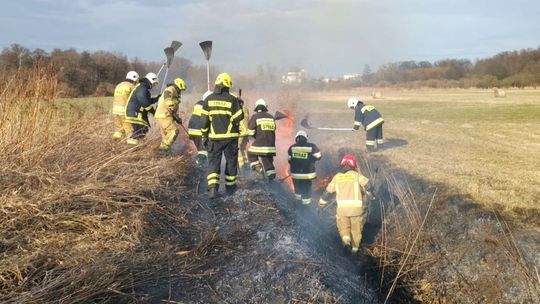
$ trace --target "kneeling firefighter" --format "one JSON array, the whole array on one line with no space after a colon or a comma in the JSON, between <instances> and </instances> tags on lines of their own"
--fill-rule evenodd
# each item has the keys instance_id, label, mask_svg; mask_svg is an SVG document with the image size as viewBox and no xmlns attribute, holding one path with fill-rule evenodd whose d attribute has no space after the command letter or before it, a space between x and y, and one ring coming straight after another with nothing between
<instances>
[{"instance_id":1,"label":"kneeling firefighter","mask_svg":"<svg viewBox=\"0 0 540 304\"><path fill-rule=\"evenodd\" d=\"M208 173L207 177L209 198L214 198L218 190L220 178L222 156L225 156L225 182L227 194L231 195L235 193L238 167L238 148L239 124L244 115L237 98L228 92L232 86L232 80L230 75L226 73L220 73L216 79L214 92L204 99L201 115L201 128L203 139L203 144L206 143L208 154Z\"/></svg>"},{"instance_id":2,"label":"kneeling firefighter","mask_svg":"<svg viewBox=\"0 0 540 304\"><path fill-rule=\"evenodd\" d=\"M121 139L125 135L127 136L132 133L131 126L130 124L125 122L125 116L126 106L129 97L136 84L139 79L139 74L135 71L129 71L126 76L126 79L118 84L115 88L114 93L113 105L113 109L112 113L114 118L115 130L113 134L113 138L117 140Z\"/></svg>"},{"instance_id":3,"label":"kneeling firefighter","mask_svg":"<svg viewBox=\"0 0 540 304\"><path fill-rule=\"evenodd\" d=\"M314 144L308 142L308 134L304 131L297 131L295 138L296 143L291 146L288 150L288 156L290 167L291 177L292 177L296 199L304 205L308 205L311 204L312 185L312 181L316 179L317 176L315 167L315 163L321 159L322 155L318 147Z\"/></svg>"},{"instance_id":4,"label":"kneeling firefighter","mask_svg":"<svg viewBox=\"0 0 540 304\"><path fill-rule=\"evenodd\" d=\"M159 149L165 151L169 151L172 145L176 139L179 133L179 129L175 122L180 125L182 124L182 120L178 115L178 109L181 102L181 92L186 90L186 85L183 79L177 77L172 83L168 84L164 91L159 99L155 114L155 118L159 126L162 138Z\"/></svg>"},{"instance_id":5,"label":"kneeling firefighter","mask_svg":"<svg viewBox=\"0 0 540 304\"><path fill-rule=\"evenodd\" d=\"M203 102L213 91L208 91L203 94L202 99L195 104L193 108L192 114L188 123L188 134L190 139L194 144L197 149L197 155L196 160L197 164L205 164L208 157L208 153L205 148L203 144L201 126L201 116L203 109Z\"/></svg>"},{"instance_id":6,"label":"kneeling firefighter","mask_svg":"<svg viewBox=\"0 0 540 304\"><path fill-rule=\"evenodd\" d=\"M370 180L357 171L357 162L354 156L350 154L346 154L343 158L340 163L341 172L335 175L327 187L320 200L320 205L325 206L328 202L332 193L336 194L337 207L336 214L336 220L337 226L342 242L345 247L350 249L353 254L357 253L360 247L363 227L367 214L362 198L366 192L365 188Z\"/></svg>"},{"instance_id":7,"label":"kneeling firefighter","mask_svg":"<svg viewBox=\"0 0 540 304\"><path fill-rule=\"evenodd\" d=\"M248 158L251 168L259 173L264 171L269 181L273 181L276 175L276 171L273 163L273 159L276 154L275 137L276 125L274 117L268 113L268 109L266 103L263 99L256 100L254 113L250 119L248 125L248 135L253 137L256 139L248 149Z\"/></svg>"},{"instance_id":8,"label":"kneeling firefighter","mask_svg":"<svg viewBox=\"0 0 540 304\"><path fill-rule=\"evenodd\" d=\"M148 131L149 126L148 113L154 113L153 105L157 102L159 97L151 97L150 90L159 84L158 77L155 73L148 73L135 87L131 92L126 107L125 118L125 122L130 123L132 128L132 131L128 138L127 143L131 145L137 145L140 139L144 138Z\"/></svg>"}]
</instances>

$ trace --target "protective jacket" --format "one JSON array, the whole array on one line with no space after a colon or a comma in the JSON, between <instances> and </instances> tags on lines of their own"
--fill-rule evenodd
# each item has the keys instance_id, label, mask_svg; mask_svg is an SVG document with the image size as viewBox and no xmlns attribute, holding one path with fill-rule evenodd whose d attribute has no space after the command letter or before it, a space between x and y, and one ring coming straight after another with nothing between
<instances>
[{"instance_id":1,"label":"protective jacket","mask_svg":"<svg viewBox=\"0 0 540 304\"><path fill-rule=\"evenodd\" d=\"M363 214L363 205L362 196L365 192L365 187L370 180L355 170L349 170L345 172L336 174L326 188L327 193L336 193L337 208L336 215L341 216L358 216ZM321 203L326 203L326 201L321 198Z\"/></svg>"},{"instance_id":2,"label":"protective jacket","mask_svg":"<svg viewBox=\"0 0 540 304\"><path fill-rule=\"evenodd\" d=\"M190 119L188 123L188 132L190 136L196 136L200 137L202 136L201 125L201 115L203 108L203 100L200 100L194 105L192 114Z\"/></svg>"},{"instance_id":3,"label":"protective jacket","mask_svg":"<svg viewBox=\"0 0 540 304\"><path fill-rule=\"evenodd\" d=\"M384 121L380 113L374 106L361 104L359 103L355 109L355 116L354 129L358 130L361 125L363 125L365 130L367 131L371 129L384 122Z\"/></svg>"},{"instance_id":4,"label":"protective jacket","mask_svg":"<svg viewBox=\"0 0 540 304\"><path fill-rule=\"evenodd\" d=\"M288 151L289 163L290 164L291 176L293 179L304 180L314 180L317 176L315 166L315 162L321 159L321 153L318 147L314 144L310 143L306 141L299 141L291 146Z\"/></svg>"},{"instance_id":5,"label":"protective jacket","mask_svg":"<svg viewBox=\"0 0 540 304\"><path fill-rule=\"evenodd\" d=\"M114 92L113 109L113 114L118 115L125 116L126 106L130 93L134 89L135 85L133 81L126 79L118 84L115 88Z\"/></svg>"},{"instance_id":6,"label":"protective jacket","mask_svg":"<svg viewBox=\"0 0 540 304\"><path fill-rule=\"evenodd\" d=\"M248 134L249 115L249 111L247 107L243 106L242 105L242 110L244 114L244 118L242 120L239 125L240 136L244 137L249 135Z\"/></svg>"},{"instance_id":7,"label":"protective jacket","mask_svg":"<svg viewBox=\"0 0 540 304\"><path fill-rule=\"evenodd\" d=\"M134 89L130 93L126 107L125 117L125 121L134 124L142 125L148 127L149 127L148 116L148 112L153 113L154 111L152 105L157 102L158 98L152 98L150 93L151 85L147 79L142 79L140 83L136 85Z\"/></svg>"},{"instance_id":8,"label":"protective jacket","mask_svg":"<svg viewBox=\"0 0 540 304\"><path fill-rule=\"evenodd\" d=\"M243 119L244 115L237 98L230 94L228 89L219 85L216 85L216 89L203 102L201 117L201 130L204 137L209 136L207 137L213 140L221 140L239 138L239 122Z\"/></svg>"},{"instance_id":9,"label":"protective jacket","mask_svg":"<svg viewBox=\"0 0 540 304\"><path fill-rule=\"evenodd\" d=\"M248 135L255 137L255 140L251 146L249 147L248 152L257 155L276 156L275 138L276 124L273 116L267 112L256 112L250 119L248 125Z\"/></svg>"},{"instance_id":10,"label":"protective jacket","mask_svg":"<svg viewBox=\"0 0 540 304\"><path fill-rule=\"evenodd\" d=\"M180 102L181 102L180 97L180 91L175 84L169 84L166 88L163 93L159 98L158 103L155 114L155 118L172 118L172 115L177 113Z\"/></svg>"}]
</instances>

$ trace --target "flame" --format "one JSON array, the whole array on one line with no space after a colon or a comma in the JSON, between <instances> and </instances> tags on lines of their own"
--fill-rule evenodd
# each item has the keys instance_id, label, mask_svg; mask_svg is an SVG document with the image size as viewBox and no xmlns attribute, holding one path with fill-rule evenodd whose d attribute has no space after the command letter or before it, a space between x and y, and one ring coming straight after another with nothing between
<instances>
[{"instance_id":1,"label":"flame","mask_svg":"<svg viewBox=\"0 0 540 304\"><path fill-rule=\"evenodd\" d=\"M325 176L315 184L315 190L324 189L325 189L330 182L331 181L331 177L329 176Z\"/></svg>"},{"instance_id":2,"label":"flame","mask_svg":"<svg viewBox=\"0 0 540 304\"><path fill-rule=\"evenodd\" d=\"M288 162L288 149L291 145L295 143L294 137L295 131L295 117L294 113L290 110L283 110L282 112L288 117L283 119L282 119L277 122L278 125L276 129L276 143L277 155L275 159L274 164L276 168L277 174L277 179L282 179L290 175L290 170ZM292 192L294 188L291 178L287 178L283 182Z\"/></svg>"}]
</instances>

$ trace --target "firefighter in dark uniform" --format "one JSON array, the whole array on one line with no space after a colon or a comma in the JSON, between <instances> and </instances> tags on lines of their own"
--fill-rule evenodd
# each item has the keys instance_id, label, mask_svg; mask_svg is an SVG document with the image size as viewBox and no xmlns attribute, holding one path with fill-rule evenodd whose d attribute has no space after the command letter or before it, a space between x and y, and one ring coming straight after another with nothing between
<instances>
[{"instance_id":1,"label":"firefighter in dark uniform","mask_svg":"<svg viewBox=\"0 0 540 304\"><path fill-rule=\"evenodd\" d=\"M201 115L201 128L203 139L203 144L206 143L208 154L208 173L207 177L209 198L214 198L218 191L221 169L221 160L223 155L225 158L225 182L227 194L233 194L236 189L236 183L238 167L238 150L239 124L243 117L243 112L240 106L238 99L229 93L229 90L232 86L232 80L229 74L225 73L221 73L216 79L214 92L204 99Z\"/></svg>"},{"instance_id":2,"label":"firefighter in dark uniform","mask_svg":"<svg viewBox=\"0 0 540 304\"><path fill-rule=\"evenodd\" d=\"M248 135L253 137L256 139L248 149L248 161L249 159L251 169L260 173L264 171L268 180L269 181L273 181L276 175L276 171L273 163L273 159L276 154L275 139L276 124L273 116L268 113L268 109L266 103L263 99L256 100L254 112L248 123Z\"/></svg>"},{"instance_id":3,"label":"firefighter in dark uniform","mask_svg":"<svg viewBox=\"0 0 540 304\"><path fill-rule=\"evenodd\" d=\"M355 110L355 116L354 129L358 130L362 125L366 132L366 152L371 152L375 150L375 148L383 149L384 144L383 133L383 125L384 121L379 111L372 105L366 105L361 101L354 97L350 97L347 103L348 107Z\"/></svg>"},{"instance_id":4,"label":"firefighter in dark uniform","mask_svg":"<svg viewBox=\"0 0 540 304\"><path fill-rule=\"evenodd\" d=\"M148 73L135 87L130 93L126 107L125 118L125 122L131 124L132 128L132 132L126 142L131 145L137 145L140 139L144 138L150 125L148 118L148 113L155 113L153 106L158 100L159 96L152 98L150 92L152 88L158 85L158 76L154 73Z\"/></svg>"},{"instance_id":5,"label":"firefighter in dark uniform","mask_svg":"<svg viewBox=\"0 0 540 304\"><path fill-rule=\"evenodd\" d=\"M312 181L316 179L317 176L315 168L315 163L321 159L321 153L318 147L314 144L308 142L308 137L305 131L298 131L295 137L296 143L291 146L288 150L288 156L290 167L291 176L293 181L294 189L296 198L301 204L306 205L311 204Z\"/></svg>"},{"instance_id":6,"label":"firefighter in dark uniform","mask_svg":"<svg viewBox=\"0 0 540 304\"><path fill-rule=\"evenodd\" d=\"M203 107L203 101L213 92L208 91L203 94L201 101L200 99L194 106L192 114L190 119L188 123L188 134L190 139L194 144L197 149L197 153L196 162L200 165L205 163L208 157L208 153L205 148L203 144L201 126L201 115Z\"/></svg>"}]
</instances>

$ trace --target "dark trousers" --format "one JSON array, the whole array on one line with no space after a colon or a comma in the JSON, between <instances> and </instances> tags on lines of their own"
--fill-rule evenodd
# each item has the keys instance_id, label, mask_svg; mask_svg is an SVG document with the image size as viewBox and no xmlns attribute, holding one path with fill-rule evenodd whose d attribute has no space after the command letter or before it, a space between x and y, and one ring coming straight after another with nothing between
<instances>
[{"instance_id":1,"label":"dark trousers","mask_svg":"<svg viewBox=\"0 0 540 304\"><path fill-rule=\"evenodd\" d=\"M225 156L225 183L228 188L232 188L236 187L236 179L238 167L238 138L231 138L233 139L215 140L210 139L208 143L208 171L207 179L209 188L218 187L221 173L221 164L222 156Z\"/></svg>"},{"instance_id":2,"label":"dark trousers","mask_svg":"<svg viewBox=\"0 0 540 304\"><path fill-rule=\"evenodd\" d=\"M248 160L252 169L255 169L258 164L261 164L263 169L266 174L266 177L270 180L274 180L276 175L276 171L273 162L273 156L271 155L259 155L252 153L248 152Z\"/></svg>"},{"instance_id":3,"label":"dark trousers","mask_svg":"<svg viewBox=\"0 0 540 304\"><path fill-rule=\"evenodd\" d=\"M139 140L145 137L149 130L150 129L146 126L138 124L132 124L133 132L131 136L131 138Z\"/></svg>"},{"instance_id":4,"label":"dark trousers","mask_svg":"<svg viewBox=\"0 0 540 304\"><path fill-rule=\"evenodd\" d=\"M189 138L194 144L197 149L197 155L196 159L198 163L202 163L201 164L205 162L208 156L208 153L205 148L203 144L202 136L196 136L190 135Z\"/></svg>"},{"instance_id":5,"label":"dark trousers","mask_svg":"<svg viewBox=\"0 0 540 304\"><path fill-rule=\"evenodd\" d=\"M366 132L366 146L371 146L380 145L384 144L383 133L383 123L381 123Z\"/></svg>"},{"instance_id":6,"label":"dark trousers","mask_svg":"<svg viewBox=\"0 0 540 304\"><path fill-rule=\"evenodd\" d=\"M293 182L296 199L302 202L302 204L306 204L306 205L311 203L312 185L312 180L297 179L293 179Z\"/></svg>"}]
</instances>

